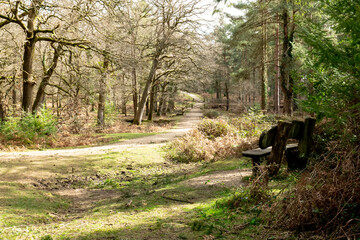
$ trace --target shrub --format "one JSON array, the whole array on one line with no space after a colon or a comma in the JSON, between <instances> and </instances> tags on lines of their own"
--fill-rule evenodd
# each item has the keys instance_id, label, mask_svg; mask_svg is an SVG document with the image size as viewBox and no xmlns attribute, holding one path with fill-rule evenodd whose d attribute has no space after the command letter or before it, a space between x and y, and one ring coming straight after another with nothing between
<instances>
[{"instance_id":1,"label":"shrub","mask_svg":"<svg viewBox=\"0 0 360 240\"><path fill-rule=\"evenodd\" d=\"M211 161L214 157L215 149L211 145L211 141L205 137L197 130L194 130L182 137L172 142L165 146L165 149L167 152L165 156L167 159L178 162L186 162L184 163L203 161Z\"/></svg>"},{"instance_id":2,"label":"shrub","mask_svg":"<svg viewBox=\"0 0 360 240\"><path fill-rule=\"evenodd\" d=\"M249 149L255 140L252 138L240 138L240 135L236 133L235 128L231 126L224 120L218 120L204 119L197 127L197 128L184 136L167 145L165 148L166 153L165 157L170 160L180 162L185 162L212 161L233 156L239 156L241 151L245 149Z\"/></svg>"},{"instance_id":3,"label":"shrub","mask_svg":"<svg viewBox=\"0 0 360 240\"><path fill-rule=\"evenodd\" d=\"M3 124L0 129L1 133L6 139L11 140L17 140L22 141L25 143L32 143L35 139L40 138L44 138L53 134L56 132L56 121L53 115L47 109L42 109L39 115L34 115L30 113L26 113L23 118L17 117L9 117Z\"/></svg>"},{"instance_id":4,"label":"shrub","mask_svg":"<svg viewBox=\"0 0 360 240\"><path fill-rule=\"evenodd\" d=\"M211 119L215 119L220 116L220 113L218 111L214 110L209 110L204 112L204 116Z\"/></svg>"},{"instance_id":5,"label":"shrub","mask_svg":"<svg viewBox=\"0 0 360 240\"><path fill-rule=\"evenodd\" d=\"M197 129L205 136L210 139L214 139L214 138L226 136L228 134L233 133L235 132L233 128L232 128L223 120L218 120L204 119L203 121L198 124Z\"/></svg>"},{"instance_id":6,"label":"shrub","mask_svg":"<svg viewBox=\"0 0 360 240\"><path fill-rule=\"evenodd\" d=\"M228 124L237 130L238 132L241 137L258 137L261 133L263 131L269 129L272 125L276 124L276 120L274 116L270 115L258 114L250 114L250 113L238 118L232 118L228 120Z\"/></svg>"}]
</instances>

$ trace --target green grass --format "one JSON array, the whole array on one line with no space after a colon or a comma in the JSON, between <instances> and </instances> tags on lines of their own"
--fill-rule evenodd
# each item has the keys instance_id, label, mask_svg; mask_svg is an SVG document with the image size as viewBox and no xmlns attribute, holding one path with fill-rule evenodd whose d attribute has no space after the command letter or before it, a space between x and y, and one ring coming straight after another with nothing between
<instances>
[{"instance_id":1,"label":"green grass","mask_svg":"<svg viewBox=\"0 0 360 240\"><path fill-rule=\"evenodd\" d=\"M195 209L192 213L192 220L190 224L192 230L200 232L207 235L211 235L218 239L277 239L282 236L287 236L287 239L297 239L292 233L280 232L274 229L269 229L267 221L265 218L266 214L266 209L276 202L281 197L280 193L291 189L295 184L298 179L299 173L295 172L288 173L283 171L275 178L270 180L268 189L260 190L269 197L263 200L255 195L252 195L252 187L250 186L224 192L220 198L209 202Z\"/></svg>"},{"instance_id":2,"label":"green grass","mask_svg":"<svg viewBox=\"0 0 360 240\"><path fill-rule=\"evenodd\" d=\"M17 183L1 182L0 185L0 235L2 227L11 227L20 225L35 224L44 224L52 222L55 218L54 213L65 210L69 207L69 202L64 199L49 192L44 191L40 191L27 185Z\"/></svg>"}]
</instances>

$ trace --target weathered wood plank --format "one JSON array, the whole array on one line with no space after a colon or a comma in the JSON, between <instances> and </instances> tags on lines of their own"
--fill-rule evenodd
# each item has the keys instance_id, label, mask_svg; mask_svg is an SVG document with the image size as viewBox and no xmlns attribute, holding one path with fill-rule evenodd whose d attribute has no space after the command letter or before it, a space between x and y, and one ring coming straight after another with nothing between
<instances>
[{"instance_id":1,"label":"weathered wood plank","mask_svg":"<svg viewBox=\"0 0 360 240\"><path fill-rule=\"evenodd\" d=\"M291 138L299 140L302 138L304 129L304 122L296 120L293 120L291 124L292 124L291 128L288 135L288 138Z\"/></svg>"},{"instance_id":2,"label":"weathered wood plank","mask_svg":"<svg viewBox=\"0 0 360 240\"><path fill-rule=\"evenodd\" d=\"M273 145L275 138L275 137L277 130L277 126L273 126L270 130L266 131L263 131L261 135L260 134L259 142L259 146L261 149L265 149Z\"/></svg>"},{"instance_id":3,"label":"weathered wood plank","mask_svg":"<svg viewBox=\"0 0 360 240\"><path fill-rule=\"evenodd\" d=\"M277 174L280 168L280 165L283 158L286 147L286 142L288 138L288 135L292 125L290 122L280 121L279 121L274 143L272 147L272 150L267 162L267 165L269 165L269 174L272 176Z\"/></svg>"},{"instance_id":4,"label":"weathered wood plank","mask_svg":"<svg viewBox=\"0 0 360 240\"><path fill-rule=\"evenodd\" d=\"M269 147L265 149L258 148L244 151L242 154L243 156L248 157L254 157L252 156L259 157L266 156L270 154L272 149L272 147ZM298 147L298 143L293 143L291 144L287 144L285 148L290 150Z\"/></svg>"},{"instance_id":5,"label":"weathered wood plank","mask_svg":"<svg viewBox=\"0 0 360 240\"><path fill-rule=\"evenodd\" d=\"M312 118L306 118L305 120L303 132L303 135L299 143L298 149L299 147L299 152L300 156L302 156L306 157L309 155L312 144L312 137L315 127L316 119Z\"/></svg>"},{"instance_id":6,"label":"weathered wood plank","mask_svg":"<svg viewBox=\"0 0 360 240\"><path fill-rule=\"evenodd\" d=\"M256 157L260 157L265 156L270 154L272 147L271 147L264 149L258 148L250 150L245 151L241 154L246 157L251 157L255 156Z\"/></svg>"}]
</instances>

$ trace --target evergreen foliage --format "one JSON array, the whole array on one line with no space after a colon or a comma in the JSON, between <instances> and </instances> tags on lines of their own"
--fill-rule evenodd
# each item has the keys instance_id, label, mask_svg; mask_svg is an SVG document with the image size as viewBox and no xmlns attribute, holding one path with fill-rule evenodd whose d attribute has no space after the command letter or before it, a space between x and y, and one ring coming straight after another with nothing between
<instances>
[{"instance_id":1,"label":"evergreen foliage","mask_svg":"<svg viewBox=\"0 0 360 240\"><path fill-rule=\"evenodd\" d=\"M310 51L306 56L306 66L308 73L304 78L300 87L302 93L308 96L307 100L303 101L303 105L307 111L316 113L319 119L325 117L334 118L339 125L339 129L348 129L358 136L359 132L358 123L360 119L359 109L360 105L360 29L359 25L360 15L360 2L344 0L337 1L327 0L317 1L317 5L320 17L313 19L306 18L302 24L302 29L301 36L310 47Z\"/></svg>"}]
</instances>

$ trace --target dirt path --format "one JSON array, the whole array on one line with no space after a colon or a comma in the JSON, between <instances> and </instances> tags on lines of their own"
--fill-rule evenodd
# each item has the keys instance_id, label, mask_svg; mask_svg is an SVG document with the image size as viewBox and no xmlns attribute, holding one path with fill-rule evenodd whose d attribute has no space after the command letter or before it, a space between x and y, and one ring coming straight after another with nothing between
<instances>
[{"instance_id":1,"label":"dirt path","mask_svg":"<svg viewBox=\"0 0 360 240\"><path fill-rule=\"evenodd\" d=\"M167 142L172 140L183 135L190 130L201 120L203 116L201 108L202 108L203 104L197 96L193 94L189 94L196 102L191 110L185 114L182 118L178 123L176 127L166 132L161 134L134 139L108 145L84 148L67 149L55 150L35 151L23 152L0 152L0 160L21 159L29 157L58 157L73 156L88 155L99 154L126 149L139 147L143 147L149 144L158 144Z\"/></svg>"}]
</instances>

